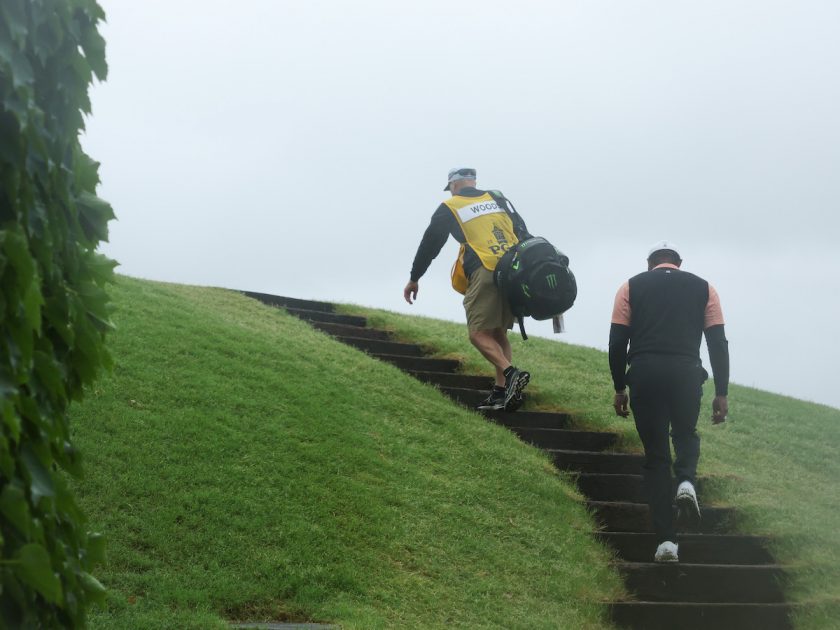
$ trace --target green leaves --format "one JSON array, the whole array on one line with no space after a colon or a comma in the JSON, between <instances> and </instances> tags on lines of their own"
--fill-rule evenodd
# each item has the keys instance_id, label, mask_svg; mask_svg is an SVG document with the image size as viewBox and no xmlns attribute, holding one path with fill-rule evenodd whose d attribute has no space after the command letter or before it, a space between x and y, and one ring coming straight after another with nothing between
<instances>
[{"instance_id":1,"label":"green leaves","mask_svg":"<svg viewBox=\"0 0 840 630\"><path fill-rule=\"evenodd\" d=\"M86 29L82 41L81 45L88 63L96 76L100 81L104 81L107 75L107 64L105 58L105 41L95 29Z\"/></svg>"},{"instance_id":2,"label":"green leaves","mask_svg":"<svg viewBox=\"0 0 840 630\"><path fill-rule=\"evenodd\" d=\"M95 195L88 192L83 192L76 201L80 219L87 238L98 241L108 241L108 236L107 223L115 217L112 209L110 205Z\"/></svg>"},{"instance_id":3,"label":"green leaves","mask_svg":"<svg viewBox=\"0 0 840 630\"><path fill-rule=\"evenodd\" d=\"M62 586L58 577L53 571L49 555L44 547L38 544L27 544L20 549L17 555L21 565L18 573L23 581L34 589L50 603L59 604L62 599Z\"/></svg>"},{"instance_id":4,"label":"green leaves","mask_svg":"<svg viewBox=\"0 0 840 630\"><path fill-rule=\"evenodd\" d=\"M21 462L29 477L29 488L32 498L32 503L37 507L40 500L44 497L54 497L55 493L53 481L50 472L42 463L32 447L28 444L24 444L21 450Z\"/></svg>"},{"instance_id":5,"label":"green leaves","mask_svg":"<svg viewBox=\"0 0 840 630\"><path fill-rule=\"evenodd\" d=\"M25 7L25 0L8 0L0 4L0 17L8 30L11 41L20 45L25 42L28 30Z\"/></svg>"},{"instance_id":6,"label":"green leaves","mask_svg":"<svg viewBox=\"0 0 840 630\"><path fill-rule=\"evenodd\" d=\"M87 605L103 598L104 588L90 573L103 555L102 537L89 537L64 475L81 475L82 458L72 443L67 411L70 404L110 361L103 339L109 329L110 302L104 287L112 280L114 263L96 252L97 245L108 237L107 224L114 216L110 205L97 197L98 165L83 152L77 140L90 104L87 92L94 75L103 80L106 74L105 44L96 26L105 16L95 0L0 0L0 319L4 323L0 335L0 559L0 627L83 627Z\"/></svg>"},{"instance_id":7,"label":"green leaves","mask_svg":"<svg viewBox=\"0 0 840 630\"><path fill-rule=\"evenodd\" d=\"M0 493L0 514L12 524L19 532L25 536L29 534L31 527L31 517L28 504L23 490L20 484L8 483Z\"/></svg>"},{"instance_id":8,"label":"green leaves","mask_svg":"<svg viewBox=\"0 0 840 630\"><path fill-rule=\"evenodd\" d=\"M14 90L33 85L34 80L34 70L29 60L21 50L14 46L13 42L0 40L0 66L12 80L12 86Z\"/></svg>"}]
</instances>

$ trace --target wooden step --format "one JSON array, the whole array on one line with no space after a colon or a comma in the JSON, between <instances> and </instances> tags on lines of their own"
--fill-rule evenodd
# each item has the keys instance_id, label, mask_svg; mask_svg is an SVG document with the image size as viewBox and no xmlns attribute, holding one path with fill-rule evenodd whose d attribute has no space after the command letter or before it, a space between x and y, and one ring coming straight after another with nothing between
<instances>
[{"instance_id":1,"label":"wooden step","mask_svg":"<svg viewBox=\"0 0 840 630\"><path fill-rule=\"evenodd\" d=\"M556 466L562 470L571 470L580 472L626 474L641 474L641 470L644 459L643 455L622 453L601 453L586 451L579 451L560 449L546 449L552 456Z\"/></svg>"},{"instance_id":2,"label":"wooden step","mask_svg":"<svg viewBox=\"0 0 840 630\"><path fill-rule=\"evenodd\" d=\"M460 368L460 361L452 359L442 359L418 357L410 357L386 354L372 353L372 356L380 360L388 362L403 370L408 371L414 370L419 371L447 372L454 373Z\"/></svg>"},{"instance_id":3,"label":"wooden step","mask_svg":"<svg viewBox=\"0 0 840 630\"><path fill-rule=\"evenodd\" d=\"M442 387L438 387L442 392L460 404L470 408L474 408L479 404L487 399L490 394L490 389L484 390L468 389L464 388Z\"/></svg>"},{"instance_id":4,"label":"wooden step","mask_svg":"<svg viewBox=\"0 0 840 630\"><path fill-rule=\"evenodd\" d=\"M620 501L640 503L647 503L647 496L644 488L642 475L606 473L579 473L576 477L577 484L582 493L592 500L603 501ZM708 482L708 477L701 477L696 480L695 487L702 503L703 486ZM677 482L675 478L674 483L674 494L676 494Z\"/></svg>"},{"instance_id":5,"label":"wooden step","mask_svg":"<svg viewBox=\"0 0 840 630\"><path fill-rule=\"evenodd\" d=\"M568 428L571 424L571 419L570 415L565 413L519 410L515 412L495 411L483 411L481 412L487 419L510 428L516 427L523 428L544 428L557 429Z\"/></svg>"},{"instance_id":6,"label":"wooden step","mask_svg":"<svg viewBox=\"0 0 840 630\"><path fill-rule=\"evenodd\" d=\"M366 328L326 322L319 322L314 321L310 322L313 327L332 336L339 337L351 337L373 339L387 341L391 341L391 335L388 331L371 328Z\"/></svg>"},{"instance_id":7,"label":"wooden step","mask_svg":"<svg viewBox=\"0 0 840 630\"><path fill-rule=\"evenodd\" d=\"M511 429L523 440L540 448L548 449L552 448L557 449L599 451L609 448L615 443L617 436L611 433L576 430L545 428L515 427Z\"/></svg>"},{"instance_id":8,"label":"wooden step","mask_svg":"<svg viewBox=\"0 0 840 630\"><path fill-rule=\"evenodd\" d=\"M587 501L587 505L593 512L596 519L603 527L604 531L613 532L652 532L652 527L648 505L639 503ZM723 507L701 507L701 521L697 523L678 525L678 532L710 534L715 533L731 533L737 513L733 508Z\"/></svg>"},{"instance_id":9,"label":"wooden step","mask_svg":"<svg viewBox=\"0 0 840 630\"><path fill-rule=\"evenodd\" d=\"M630 601L610 604L610 619L620 628L640 630L791 630L793 626L791 620L792 606L781 603L762 604L750 603L706 603Z\"/></svg>"},{"instance_id":10,"label":"wooden step","mask_svg":"<svg viewBox=\"0 0 840 630\"><path fill-rule=\"evenodd\" d=\"M494 378L489 376L479 375L456 374L441 372L430 372L411 370L408 373L420 380L428 383L446 387L473 389L485 391L490 389L494 383Z\"/></svg>"},{"instance_id":11,"label":"wooden step","mask_svg":"<svg viewBox=\"0 0 840 630\"><path fill-rule=\"evenodd\" d=\"M606 473L580 473L575 476L578 487L583 494L592 501L614 501L638 503L646 503L647 497L643 485L643 479L641 475Z\"/></svg>"},{"instance_id":12,"label":"wooden step","mask_svg":"<svg viewBox=\"0 0 840 630\"><path fill-rule=\"evenodd\" d=\"M256 292L244 291L243 294L251 298L256 299L261 302L272 306L311 311L317 311L329 313L334 312L335 308L334 304L326 302L299 299Z\"/></svg>"},{"instance_id":13,"label":"wooden step","mask_svg":"<svg viewBox=\"0 0 840 630\"><path fill-rule=\"evenodd\" d=\"M387 354L396 356L421 357L425 354L423 349L420 345L402 343L390 341L353 337L351 336L341 336L336 338L343 343L347 344L371 354Z\"/></svg>"},{"instance_id":14,"label":"wooden step","mask_svg":"<svg viewBox=\"0 0 840 630\"><path fill-rule=\"evenodd\" d=\"M774 564L775 560L769 550L769 538L757 536L714 534L678 534L679 554L680 561L691 564L714 564L759 565ZM657 545L656 536L652 533L618 532L599 532L595 535L614 550L620 559L629 562L649 562L653 559Z\"/></svg>"},{"instance_id":15,"label":"wooden step","mask_svg":"<svg viewBox=\"0 0 840 630\"><path fill-rule=\"evenodd\" d=\"M675 563L628 563L620 562L615 565L622 576L629 591L642 601L658 601L712 603L780 603L784 601L782 586L784 582L784 571L779 565L722 565Z\"/></svg>"},{"instance_id":16,"label":"wooden step","mask_svg":"<svg viewBox=\"0 0 840 630\"><path fill-rule=\"evenodd\" d=\"M307 310L292 308L286 308L287 312L299 318L309 322L323 322L340 324L365 328L367 322L366 318L357 316L337 314L318 310Z\"/></svg>"}]
</instances>

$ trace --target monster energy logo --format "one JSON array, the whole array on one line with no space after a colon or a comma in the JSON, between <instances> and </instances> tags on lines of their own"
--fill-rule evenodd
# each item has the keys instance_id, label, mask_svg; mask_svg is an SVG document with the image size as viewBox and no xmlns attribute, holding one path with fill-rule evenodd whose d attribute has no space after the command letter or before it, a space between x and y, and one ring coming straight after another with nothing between
<instances>
[{"instance_id":1,"label":"monster energy logo","mask_svg":"<svg viewBox=\"0 0 840 630\"><path fill-rule=\"evenodd\" d=\"M529 288L527 284L522 283L521 286L523 292L526 297L531 298L531 296L529 292Z\"/></svg>"},{"instance_id":2,"label":"monster energy logo","mask_svg":"<svg viewBox=\"0 0 840 630\"><path fill-rule=\"evenodd\" d=\"M546 277L547 283L549 287L549 288L554 289L557 287L557 280L556 275L552 273L547 276Z\"/></svg>"}]
</instances>

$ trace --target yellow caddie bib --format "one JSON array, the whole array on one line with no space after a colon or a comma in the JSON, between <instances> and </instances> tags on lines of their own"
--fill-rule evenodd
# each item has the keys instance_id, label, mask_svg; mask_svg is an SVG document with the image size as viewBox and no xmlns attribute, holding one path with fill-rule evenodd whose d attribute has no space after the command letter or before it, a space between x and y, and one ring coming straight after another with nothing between
<instances>
[{"instance_id":1,"label":"yellow caddie bib","mask_svg":"<svg viewBox=\"0 0 840 630\"><path fill-rule=\"evenodd\" d=\"M500 207L488 192L478 197L455 196L443 202L452 212L463 231L467 244L479 257L483 266L490 271L494 270L499 260L509 248L518 243L511 220L504 208ZM459 277L456 286L456 273L463 277L463 244L458 259L453 267L453 287L462 294L466 289L466 279Z\"/></svg>"}]
</instances>

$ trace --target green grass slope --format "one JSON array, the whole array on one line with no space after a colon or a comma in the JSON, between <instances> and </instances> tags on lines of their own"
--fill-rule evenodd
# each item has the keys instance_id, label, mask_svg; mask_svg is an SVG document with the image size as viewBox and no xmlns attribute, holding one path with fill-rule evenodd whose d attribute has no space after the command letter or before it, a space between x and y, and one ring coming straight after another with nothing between
<instances>
[{"instance_id":1,"label":"green grass slope","mask_svg":"<svg viewBox=\"0 0 840 630\"><path fill-rule=\"evenodd\" d=\"M85 457L86 477L75 485L91 528L108 536L108 562L96 574L110 590L106 608L91 613L91 628L223 628L228 621L313 620L334 622L345 628L603 628L603 602L622 593L620 581L608 567L610 554L590 539L591 523L573 488L556 474L543 454L517 441L511 433L453 405L434 389L317 332L297 319L231 292L120 278L113 291L118 329L109 340L116 366L73 410L75 442Z\"/></svg>"},{"instance_id":2,"label":"green grass slope","mask_svg":"<svg viewBox=\"0 0 840 630\"><path fill-rule=\"evenodd\" d=\"M790 600L801 604L795 620L797 628L811 629L840 628L840 424L840 410L735 385L730 388L730 420L717 427L710 423L713 383L708 382L698 429L702 440L699 474L713 477L705 499L717 505L736 505L744 514L741 530L774 538L774 550L779 561L790 566L792 578L787 590ZM642 450L632 422L615 417L612 407L612 388L606 352L534 337L525 342L512 332L514 362L533 373L528 390L532 407L572 409L584 426L621 433L626 450ZM344 311L367 315L374 326L392 329L398 337L415 340L435 349L439 355L463 359L470 373L487 373L486 364L466 340L464 325L345 305ZM605 339L609 328L609 313L605 317Z\"/></svg>"}]
</instances>

